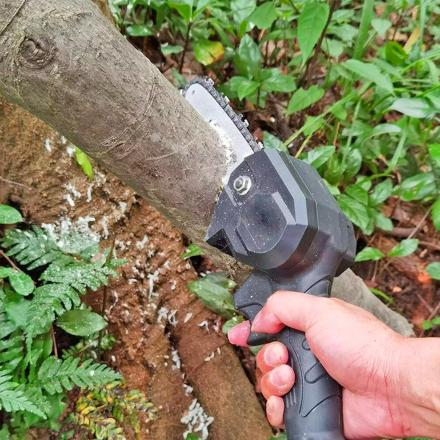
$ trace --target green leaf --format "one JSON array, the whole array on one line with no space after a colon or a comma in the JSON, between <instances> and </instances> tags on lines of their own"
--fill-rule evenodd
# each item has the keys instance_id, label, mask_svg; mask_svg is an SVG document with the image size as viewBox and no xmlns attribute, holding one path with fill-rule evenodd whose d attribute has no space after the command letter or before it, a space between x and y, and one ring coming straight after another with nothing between
<instances>
[{"instance_id":1,"label":"green leaf","mask_svg":"<svg viewBox=\"0 0 440 440\"><path fill-rule=\"evenodd\" d=\"M23 220L22 216L19 211L12 207L7 205L1 204L0 205L0 224L13 224L21 222Z\"/></svg>"},{"instance_id":2,"label":"green leaf","mask_svg":"<svg viewBox=\"0 0 440 440\"><path fill-rule=\"evenodd\" d=\"M378 86L391 93L393 93L393 85L388 75L380 71L380 70L376 65L369 63L362 62L358 60L351 59L342 64L343 66L352 72L359 76L365 80L374 82Z\"/></svg>"},{"instance_id":3,"label":"green leaf","mask_svg":"<svg viewBox=\"0 0 440 440\"><path fill-rule=\"evenodd\" d=\"M154 33L150 26L146 24L135 24L127 26L126 30L127 34L133 37L144 37L154 35Z\"/></svg>"},{"instance_id":4,"label":"green leaf","mask_svg":"<svg viewBox=\"0 0 440 440\"><path fill-rule=\"evenodd\" d=\"M260 71L260 66L262 59L260 50L258 46L252 38L247 34L246 34L242 39L234 57L234 61L235 65L241 76L248 78L253 78L257 76Z\"/></svg>"},{"instance_id":5,"label":"green leaf","mask_svg":"<svg viewBox=\"0 0 440 440\"><path fill-rule=\"evenodd\" d=\"M372 201L375 205L378 205L382 203L388 199L392 194L393 190L393 185L391 179L386 179L375 186L372 192L370 197Z\"/></svg>"},{"instance_id":6,"label":"green leaf","mask_svg":"<svg viewBox=\"0 0 440 440\"><path fill-rule=\"evenodd\" d=\"M181 256L180 257L185 260L195 256L199 256L203 254L203 250L198 246L195 244L191 243L187 248L185 252L181 254Z\"/></svg>"},{"instance_id":7,"label":"green leaf","mask_svg":"<svg viewBox=\"0 0 440 440\"><path fill-rule=\"evenodd\" d=\"M434 226L436 230L440 230L440 196L434 203L432 206L431 215Z\"/></svg>"},{"instance_id":8,"label":"green leaf","mask_svg":"<svg viewBox=\"0 0 440 440\"><path fill-rule=\"evenodd\" d=\"M360 202L345 194L341 194L337 199L339 203L341 208L345 214L353 223L359 227L364 231L368 230L370 222L370 215L368 210L366 206Z\"/></svg>"},{"instance_id":9,"label":"green leaf","mask_svg":"<svg viewBox=\"0 0 440 440\"><path fill-rule=\"evenodd\" d=\"M355 260L356 262L371 261L376 261L384 257L384 254L379 249L371 247L366 247L360 251L356 256Z\"/></svg>"},{"instance_id":10,"label":"green leaf","mask_svg":"<svg viewBox=\"0 0 440 440\"><path fill-rule=\"evenodd\" d=\"M440 144L429 144L428 147L429 154L432 161L439 164L440 166Z\"/></svg>"},{"instance_id":11,"label":"green leaf","mask_svg":"<svg viewBox=\"0 0 440 440\"><path fill-rule=\"evenodd\" d=\"M275 5L273 1L269 1L262 4L256 8L252 14L248 17L248 21L254 24L260 29L268 29L277 18L277 13Z\"/></svg>"},{"instance_id":12,"label":"green leaf","mask_svg":"<svg viewBox=\"0 0 440 440\"><path fill-rule=\"evenodd\" d=\"M296 85L293 76L287 75L282 74L280 70L276 68L272 69L264 69L264 75L261 75L262 83L262 88L270 92L281 92L286 93L291 92L296 89Z\"/></svg>"},{"instance_id":13,"label":"green leaf","mask_svg":"<svg viewBox=\"0 0 440 440\"><path fill-rule=\"evenodd\" d=\"M325 53L327 53L330 57L335 58L339 58L342 54L344 50L344 44L340 41L335 39L325 38L324 37L322 47Z\"/></svg>"},{"instance_id":14,"label":"green leaf","mask_svg":"<svg viewBox=\"0 0 440 440\"><path fill-rule=\"evenodd\" d=\"M315 85L307 89L299 88L292 96L288 105L287 114L291 114L304 109L315 103L321 99L325 92L323 89Z\"/></svg>"},{"instance_id":15,"label":"green leaf","mask_svg":"<svg viewBox=\"0 0 440 440\"><path fill-rule=\"evenodd\" d=\"M345 167L344 178L347 180L357 175L362 165L362 160L363 158L361 152L356 148L352 148L347 156L345 162Z\"/></svg>"},{"instance_id":16,"label":"green leaf","mask_svg":"<svg viewBox=\"0 0 440 440\"><path fill-rule=\"evenodd\" d=\"M9 280L12 288L19 294L23 296L26 296L33 292L35 286L33 281L31 277L23 272L19 271L15 271L9 275Z\"/></svg>"},{"instance_id":17,"label":"green leaf","mask_svg":"<svg viewBox=\"0 0 440 440\"><path fill-rule=\"evenodd\" d=\"M30 301L24 298L20 295L12 291L7 293L4 304L4 309L7 316L10 321L14 323L17 327L26 328L28 320L28 312L30 304Z\"/></svg>"},{"instance_id":18,"label":"green leaf","mask_svg":"<svg viewBox=\"0 0 440 440\"><path fill-rule=\"evenodd\" d=\"M388 123L384 123L376 126L375 126L370 135L370 137L378 136L384 134L396 134L401 133L402 129L397 125Z\"/></svg>"},{"instance_id":19,"label":"green leaf","mask_svg":"<svg viewBox=\"0 0 440 440\"><path fill-rule=\"evenodd\" d=\"M389 20L380 18L374 18L371 23L373 28L378 34L380 37L384 38L388 29L392 26L392 24Z\"/></svg>"},{"instance_id":20,"label":"green leaf","mask_svg":"<svg viewBox=\"0 0 440 440\"><path fill-rule=\"evenodd\" d=\"M223 273L216 272L208 274L204 277L192 282L188 283L189 290L198 296L205 306L228 319L232 318L235 314L235 308L233 302L233 298L230 290L235 287L235 283L226 277Z\"/></svg>"},{"instance_id":21,"label":"green leaf","mask_svg":"<svg viewBox=\"0 0 440 440\"><path fill-rule=\"evenodd\" d=\"M427 273L429 274L432 279L436 280L440 280L440 262L433 262L429 264L428 265L426 269Z\"/></svg>"},{"instance_id":22,"label":"green leaf","mask_svg":"<svg viewBox=\"0 0 440 440\"><path fill-rule=\"evenodd\" d=\"M288 152L288 150L284 143L279 138L268 132L267 131L263 131L263 141L265 148L270 148L285 152Z\"/></svg>"},{"instance_id":23,"label":"green leaf","mask_svg":"<svg viewBox=\"0 0 440 440\"><path fill-rule=\"evenodd\" d=\"M9 275L14 273L14 269L12 268L0 266L0 279L3 279L9 277Z\"/></svg>"},{"instance_id":24,"label":"green leaf","mask_svg":"<svg viewBox=\"0 0 440 440\"><path fill-rule=\"evenodd\" d=\"M161 51L164 56L169 56L169 55L181 53L183 51L183 47L180 45L171 45L168 43L163 43L165 44L161 44Z\"/></svg>"},{"instance_id":25,"label":"green leaf","mask_svg":"<svg viewBox=\"0 0 440 440\"><path fill-rule=\"evenodd\" d=\"M305 4L298 19L298 29L297 34L298 42L301 52L303 65L311 55L313 50L326 26L329 14L329 7L327 3L313 0L305 3Z\"/></svg>"},{"instance_id":26,"label":"green leaf","mask_svg":"<svg viewBox=\"0 0 440 440\"><path fill-rule=\"evenodd\" d=\"M230 6L234 21L239 24L248 17L255 10L256 6L256 0L232 0Z\"/></svg>"},{"instance_id":27,"label":"green leaf","mask_svg":"<svg viewBox=\"0 0 440 440\"><path fill-rule=\"evenodd\" d=\"M244 320L243 316L239 315L235 315L237 316L234 316L230 319L225 322L222 328L223 333L227 334L229 331L231 329L238 324L244 321Z\"/></svg>"},{"instance_id":28,"label":"green leaf","mask_svg":"<svg viewBox=\"0 0 440 440\"><path fill-rule=\"evenodd\" d=\"M370 288L370 291L384 302L384 303L389 304L393 303L393 298L389 295L382 291L376 288Z\"/></svg>"},{"instance_id":29,"label":"green leaf","mask_svg":"<svg viewBox=\"0 0 440 440\"><path fill-rule=\"evenodd\" d=\"M369 195L367 191L361 185L355 184L353 184L346 187L345 192L347 194L354 199L367 206L368 204L369 199Z\"/></svg>"},{"instance_id":30,"label":"green leaf","mask_svg":"<svg viewBox=\"0 0 440 440\"><path fill-rule=\"evenodd\" d=\"M388 252L388 256L393 257L404 257L409 255L415 252L419 244L419 240L417 239L407 239L403 240L392 249Z\"/></svg>"},{"instance_id":31,"label":"green leaf","mask_svg":"<svg viewBox=\"0 0 440 440\"><path fill-rule=\"evenodd\" d=\"M176 10L181 16L185 21L188 25L192 20L192 15L193 7L194 3L193 0L168 0L168 4L171 8Z\"/></svg>"},{"instance_id":32,"label":"green leaf","mask_svg":"<svg viewBox=\"0 0 440 440\"><path fill-rule=\"evenodd\" d=\"M411 117L420 119L424 118L428 118L434 115L435 111L430 105L427 101L421 98L400 98L395 100L391 106L389 110L394 110Z\"/></svg>"},{"instance_id":33,"label":"green leaf","mask_svg":"<svg viewBox=\"0 0 440 440\"><path fill-rule=\"evenodd\" d=\"M202 64L206 66L218 61L223 57L224 53L224 48L221 42L217 41L213 41L201 39L196 41L193 45L193 49L196 60Z\"/></svg>"},{"instance_id":34,"label":"green leaf","mask_svg":"<svg viewBox=\"0 0 440 440\"><path fill-rule=\"evenodd\" d=\"M94 176L93 167L89 158L87 154L86 154L81 150L77 147L75 149L75 157L76 161L83 171L86 176L91 180L95 177Z\"/></svg>"},{"instance_id":35,"label":"green leaf","mask_svg":"<svg viewBox=\"0 0 440 440\"><path fill-rule=\"evenodd\" d=\"M335 146L321 146L313 149L308 152L306 158L303 160L313 166L316 170L321 166L326 163L335 152Z\"/></svg>"},{"instance_id":36,"label":"green leaf","mask_svg":"<svg viewBox=\"0 0 440 440\"><path fill-rule=\"evenodd\" d=\"M398 43L394 41L388 41L385 45L384 49L385 53L385 58L391 65L395 66L399 66L403 64L408 57L408 55L402 46Z\"/></svg>"},{"instance_id":37,"label":"green leaf","mask_svg":"<svg viewBox=\"0 0 440 440\"><path fill-rule=\"evenodd\" d=\"M325 120L320 116L307 116L306 119L303 129L305 136L310 136L314 133L322 128L325 124Z\"/></svg>"},{"instance_id":38,"label":"green leaf","mask_svg":"<svg viewBox=\"0 0 440 440\"><path fill-rule=\"evenodd\" d=\"M399 188L399 194L402 200L407 201L417 200L421 200L434 194L436 190L434 174L430 173L419 173L404 180L401 184Z\"/></svg>"},{"instance_id":39,"label":"green leaf","mask_svg":"<svg viewBox=\"0 0 440 440\"><path fill-rule=\"evenodd\" d=\"M236 77L236 78L240 78L240 82L238 83L236 91L240 100L252 95L258 88L260 84L260 83L257 82L249 79L240 77Z\"/></svg>"},{"instance_id":40,"label":"green leaf","mask_svg":"<svg viewBox=\"0 0 440 440\"><path fill-rule=\"evenodd\" d=\"M58 318L56 325L68 333L77 336L86 337L98 332L107 326L106 320L100 315L92 311L76 309L66 312Z\"/></svg>"},{"instance_id":41,"label":"green leaf","mask_svg":"<svg viewBox=\"0 0 440 440\"><path fill-rule=\"evenodd\" d=\"M385 231L391 231L393 228L393 224L391 220L380 212L376 212L375 217L375 222L377 227Z\"/></svg>"}]
</instances>

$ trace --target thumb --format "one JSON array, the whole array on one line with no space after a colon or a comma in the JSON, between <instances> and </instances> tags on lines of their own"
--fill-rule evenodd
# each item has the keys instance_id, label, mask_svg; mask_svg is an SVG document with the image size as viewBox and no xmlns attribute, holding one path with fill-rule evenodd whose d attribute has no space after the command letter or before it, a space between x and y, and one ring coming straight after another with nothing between
<instances>
[{"instance_id":1,"label":"thumb","mask_svg":"<svg viewBox=\"0 0 440 440\"><path fill-rule=\"evenodd\" d=\"M317 297L309 294L285 291L279 291L270 296L266 304L256 316L253 321L251 331L263 333L276 333L286 326L305 332L317 320L319 315L324 312L324 308L329 304L328 298Z\"/></svg>"}]
</instances>

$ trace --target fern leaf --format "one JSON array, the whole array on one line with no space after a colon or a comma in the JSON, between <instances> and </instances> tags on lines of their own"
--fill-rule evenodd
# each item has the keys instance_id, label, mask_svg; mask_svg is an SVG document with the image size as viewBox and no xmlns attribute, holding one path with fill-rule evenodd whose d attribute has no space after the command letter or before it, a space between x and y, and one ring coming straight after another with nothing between
<instances>
[{"instance_id":1,"label":"fern leaf","mask_svg":"<svg viewBox=\"0 0 440 440\"><path fill-rule=\"evenodd\" d=\"M24 344L23 346L24 338L20 335L11 336L5 339L0 339L0 369L7 371L13 371L23 358L24 352Z\"/></svg>"},{"instance_id":2,"label":"fern leaf","mask_svg":"<svg viewBox=\"0 0 440 440\"><path fill-rule=\"evenodd\" d=\"M33 336L44 333L48 330L48 328L55 319L66 311L71 309L75 306L79 306L81 302L78 293L72 288L66 284L52 283L40 286L34 290L34 296L29 307L28 314L33 317L26 330L28 335Z\"/></svg>"},{"instance_id":3,"label":"fern leaf","mask_svg":"<svg viewBox=\"0 0 440 440\"><path fill-rule=\"evenodd\" d=\"M61 283L71 286L83 294L85 293L87 288L95 290L103 285L107 285L110 276L116 276L116 271L104 264L104 261L98 262L76 262L76 261L69 264L60 264L57 262L52 263L43 273L40 278L46 282Z\"/></svg>"},{"instance_id":4,"label":"fern leaf","mask_svg":"<svg viewBox=\"0 0 440 440\"><path fill-rule=\"evenodd\" d=\"M21 264L28 267L29 270L46 265L64 256L58 248L55 242L47 236L44 230L34 225L31 230L27 230L13 229L8 231L2 241L2 246L7 249L7 255L12 256Z\"/></svg>"},{"instance_id":5,"label":"fern leaf","mask_svg":"<svg viewBox=\"0 0 440 440\"><path fill-rule=\"evenodd\" d=\"M81 388L90 388L96 386L103 385L116 380L120 380L121 376L106 365L95 363L90 359L79 365L79 358L69 357L63 360L51 356L46 359L41 366L38 372L38 383L50 394L60 393L64 390L71 390L75 385Z\"/></svg>"},{"instance_id":6,"label":"fern leaf","mask_svg":"<svg viewBox=\"0 0 440 440\"><path fill-rule=\"evenodd\" d=\"M7 372L0 370L0 408L7 412L26 411L30 412L43 418L46 418L45 414L25 395L22 389L17 388L17 384L11 381L11 376L7 374Z\"/></svg>"}]
</instances>

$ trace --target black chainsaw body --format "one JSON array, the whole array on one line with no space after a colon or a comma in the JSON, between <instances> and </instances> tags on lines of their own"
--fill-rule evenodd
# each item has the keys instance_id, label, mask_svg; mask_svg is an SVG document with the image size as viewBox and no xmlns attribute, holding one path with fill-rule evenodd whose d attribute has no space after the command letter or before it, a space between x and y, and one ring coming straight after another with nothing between
<instances>
[{"instance_id":1,"label":"black chainsaw body","mask_svg":"<svg viewBox=\"0 0 440 440\"><path fill-rule=\"evenodd\" d=\"M231 255L238 260L252 266L255 270L235 295L235 306L251 321L263 306L271 294L278 290L300 291L320 296L329 296L333 278L341 273L353 263L355 252L355 239L352 225L344 215L315 169L308 164L276 150L265 149L248 156L232 173L218 200L207 234L208 243ZM272 340L281 340L289 349L289 361L296 374L295 386L285 398L285 421L288 439L344 439L341 414L341 388L326 372L310 350L303 333L287 328L276 335L250 333L249 345L257 345Z\"/></svg>"}]
</instances>

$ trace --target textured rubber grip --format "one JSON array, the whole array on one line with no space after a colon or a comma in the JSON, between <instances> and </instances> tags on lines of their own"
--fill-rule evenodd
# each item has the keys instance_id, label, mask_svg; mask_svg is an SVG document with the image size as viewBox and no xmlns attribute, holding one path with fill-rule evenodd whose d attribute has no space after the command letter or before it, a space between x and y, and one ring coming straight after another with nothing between
<instances>
[{"instance_id":1,"label":"textured rubber grip","mask_svg":"<svg viewBox=\"0 0 440 440\"><path fill-rule=\"evenodd\" d=\"M252 346L273 340L279 340L287 347L289 354L289 363L295 372L295 384L291 391L284 397L285 407L284 420L288 440L344 440L342 420L342 394L340 385L330 377L311 351L304 334L291 328L286 328L276 335L251 334L248 341ZM260 273L254 273L236 294L235 299L236 305L242 313L252 321L267 299L274 290L301 290L292 288L292 283L286 284L274 284L271 280ZM318 296L328 296L331 284L329 280L325 279L316 283L309 289L300 289Z\"/></svg>"}]
</instances>

